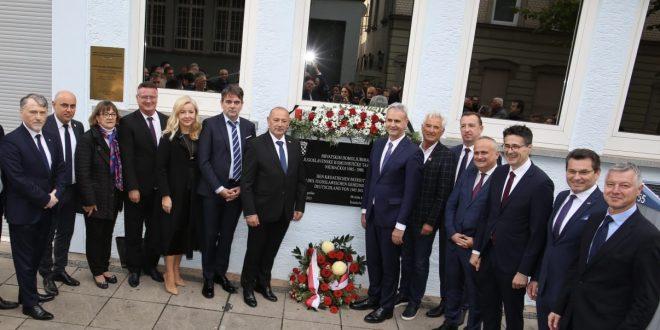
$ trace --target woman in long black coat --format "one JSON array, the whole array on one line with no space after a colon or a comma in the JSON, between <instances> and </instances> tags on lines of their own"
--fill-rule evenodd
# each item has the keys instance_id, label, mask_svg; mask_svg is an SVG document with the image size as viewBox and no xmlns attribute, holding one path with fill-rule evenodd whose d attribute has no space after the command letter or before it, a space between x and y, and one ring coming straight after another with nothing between
<instances>
[{"instance_id":1,"label":"woman in long black coat","mask_svg":"<svg viewBox=\"0 0 660 330\"><path fill-rule=\"evenodd\" d=\"M102 101L97 104L89 119L90 129L81 136L77 142L75 157L75 170L76 180L83 208L86 228L86 257L95 282L99 288L106 289L109 283L117 283L117 277L108 271L113 232L117 215L122 207L123 183L122 179L121 158L118 146L116 125L119 120L119 114L115 105L109 101Z\"/></svg>"},{"instance_id":2,"label":"woman in long black coat","mask_svg":"<svg viewBox=\"0 0 660 330\"><path fill-rule=\"evenodd\" d=\"M197 248L196 229L195 224L201 217L201 205L196 193L196 188L199 177L199 169L197 163L197 145L201 127L198 116L198 107L194 100L187 96L182 96L175 103L173 112L168 121L167 126L160 141L157 154L158 190L161 195L161 213L160 220L162 251L165 256L166 273L164 273L165 289L172 294L178 294L177 285L181 286L185 284L180 275L179 265L183 254L189 255Z\"/></svg>"}]
</instances>

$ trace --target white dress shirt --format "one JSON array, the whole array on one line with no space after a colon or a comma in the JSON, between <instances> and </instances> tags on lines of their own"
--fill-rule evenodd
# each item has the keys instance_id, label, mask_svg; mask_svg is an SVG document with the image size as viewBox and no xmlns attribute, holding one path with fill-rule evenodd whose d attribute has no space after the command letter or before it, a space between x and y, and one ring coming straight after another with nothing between
<instances>
[{"instance_id":1,"label":"white dress shirt","mask_svg":"<svg viewBox=\"0 0 660 330\"><path fill-rule=\"evenodd\" d=\"M486 172L486 176L484 178L484 182L483 180L482 187L483 187L491 176L494 171L497 167L497 165L496 165ZM478 171L475 181L473 185L473 191L479 182L481 178L481 171Z\"/></svg>"},{"instance_id":2,"label":"white dress shirt","mask_svg":"<svg viewBox=\"0 0 660 330\"><path fill-rule=\"evenodd\" d=\"M63 153L63 160L66 161L65 133L65 130L63 126L64 124L56 117L58 116L53 116L56 122L56 123L60 137L61 144ZM75 153L77 142L73 129L71 120L68 124L68 128L71 144L71 148L72 154L71 156L72 162L75 158ZM74 164L71 164L72 172L72 183L76 183L75 176L75 168Z\"/></svg>"},{"instance_id":3,"label":"white dress shirt","mask_svg":"<svg viewBox=\"0 0 660 330\"><path fill-rule=\"evenodd\" d=\"M27 129L31 136L35 145L35 147L39 148L37 142L36 135L40 133L40 138L41 144L45 152L47 159L49 168L53 167L52 166L52 159L51 154L45 140L45 138L43 134L43 131L39 132L34 131L28 127L28 126L23 123L24 127Z\"/></svg>"},{"instance_id":4,"label":"white dress shirt","mask_svg":"<svg viewBox=\"0 0 660 330\"><path fill-rule=\"evenodd\" d=\"M423 163L427 163L426 162L432 153L435 147L437 146L438 142L435 143L425 150L423 147L423 143L421 143L419 147L423 152L424 160L423 158Z\"/></svg>"},{"instance_id":5,"label":"white dress shirt","mask_svg":"<svg viewBox=\"0 0 660 330\"><path fill-rule=\"evenodd\" d=\"M145 121L149 130L149 122L148 118L150 117L154 119L152 120L154 128L156 137L156 145L158 146L160 139L162 135L162 130L159 119L158 112L154 112L154 115L150 116L148 116L142 112L141 113Z\"/></svg>"},{"instance_id":6,"label":"white dress shirt","mask_svg":"<svg viewBox=\"0 0 660 330\"><path fill-rule=\"evenodd\" d=\"M575 195L576 197L573 202L566 215L560 227L559 233L561 233L568 222L568 221L577 211L593 192L598 186L594 184L592 187L582 192L576 194L571 191L566 197L558 209L559 210L553 219L553 223L552 227L553 229L559 215L560 211L569 200L571 195Z\"/></svg>"},{"instance_id":7,"label":"white dress shirt","mask_svg":"<svg viewBox=\"0 0 660 330\"><path fill-rule=\"evenodd\" d=\"M457 164L457 168L455 172L455 175L454 182L458 179L459 168L465 155L465 148L470 149L470 151L467 156L468 157L465 166L464 170L469 166L473 159L474 149L474 145L467 147L469 146L462 145L462 147L460 155Z\"/></svg>"},{"instance_id":8,"label":"white dress shirt","mask_svg":"<svg viewBox=\"0 0 660 330\"><path fill-rule=\"evenodd\" d=\"M273 141L273 144L277 155L279 160L279 146L276 142L281 141L283 142L282 146L284 150L285 160L286 158L287 168L288 166L288 152L286 140L284 135L279 139L277 139L270 131L269 133Z\"/></svg>"},{"instance_id":9,"label":"white dress shirt","mask_svg":"<svg viewBox=\"0 0 660 330\"><path fill-rule=\"evenodd\" d=\"M528 158L526 162L521 166L514 170L510 167L510 169L505 180L505 182L501 195L501 199L504 195L504 191L506 190L506 182L508 182L510 175L512 171L515 175L509 193L509 195L513 192L515 188L527 171L528 171L532 164L531 159Z\"/></svg>"}]
</instances>

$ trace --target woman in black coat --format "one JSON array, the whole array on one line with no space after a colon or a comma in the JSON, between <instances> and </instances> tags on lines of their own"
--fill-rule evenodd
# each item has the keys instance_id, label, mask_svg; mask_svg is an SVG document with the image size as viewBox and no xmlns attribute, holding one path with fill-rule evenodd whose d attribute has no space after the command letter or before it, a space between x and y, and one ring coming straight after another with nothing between
<instances>
[{"instance_id":1,"label":"woman in black coat","mask_svg":"<svg viewBox=\"0 0 660 330\"><path fill-rule=\"evenodd\" d=\"M158 147L157 159L158 190L161 195L161 213L160 220L162 251L165 256L166 271L164 274L165 288L169 293L178 294L177 285L182 286L186 284L181 278L179 268L183 254L191 255L197 244L194 225L201 217L201 206L196 191L199 176L199 169L197 163L197 147L201 126L198 116L198 107L194 100L187 96L182 96L175 103L172 114L169 118Z\"/></svg>"},{"instance_id":2,"label":"woman in black coat","mask_svg":"<svg viewBox=\"0 0 660 330\"><path fill-rule=\"evenodd\" d=\"M117 283L117 277L108 271L114 226L118 213L122 207L123 186L121 164L121 158L118 146L116 125L119 120L119 114L115 105L109 101L101 101L95 108L89 119L90 129L81 136L77 143L75 155L75 170L76 180L83 208L86 228L86 257L95 282L98 287L104 289L108 288L108 283Z\"/></svg>"}]
</instances>

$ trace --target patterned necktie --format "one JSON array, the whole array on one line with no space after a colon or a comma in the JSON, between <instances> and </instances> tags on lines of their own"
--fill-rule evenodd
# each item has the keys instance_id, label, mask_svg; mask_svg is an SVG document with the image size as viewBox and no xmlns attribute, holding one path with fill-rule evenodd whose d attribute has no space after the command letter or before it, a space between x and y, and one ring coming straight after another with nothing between
<instances>
[{"instance_id":1,"label":"patterned necktie","mask_svg":"<svg viewBox=\"0 0 660 330\"><path fill-rule=\"evenodd\" d=\"M593 238L588 257L587 262L588 262L595 256L599 249L603 246L607 239L607 235L610 223L613 222L613 218L610 215L606 216L601 225L597 230Z\"/></svg>"},{"instance_id":2,"label":"patterned necktie","mask_svg":"<svg viewBox=\"0 0 660 330\"><path fill-rule=\"evenodd\" d=\"M382 171L382 170L386 164L391 155L393 146L393 143L391 142L388 143L388 148L386 152L383 160L381 166L380 170Z\"/></svg>"},{"instance_id":3,"label":"patterned necktie","mask_svg":"<svg viewBox=\"0 0 660 330\"><path fill-rule=\"evenodd\" d=\"M37 143L38 149L45 164L48 170L50 170L50 165L46 154L42 144L41 141L41 134L36 134L35 137L37 141Z\"/></svg>"},{"instance_id":4,"label":"patterned necktie","mask_svg":"<svg viewBox=\"0 0 660 330\"><path fill-rule=\"evenodd\" d=\"M516 175L515 176L514 172L510 172L509 175L508 181L507 181L501 202L501 205L505 204L509 197L512 185L513 182Z\"/></svg>"},{"instance_id":5,"label":"patterned necktie","mask_svg":"<svg viewBox=\"0 0 660 330\"><path fill-rule=\"evenodd\" d=\"M152 138L153 141L156 146L158 145L155 129L153 122L154 118L152 117L147 117L149 124L150 131Z\"/></svg>"},{"instance_id":6,"label":"patterned necktie","mask_svg":"<svg viewBox=\"0 0 660 330\"><path fill-rule=\"evenodd\" d=\"M481 173L481 175L480 179L478 183L474 188L472 192L472 199L476 199L475 198L482 188L484 180L486 176L486 173Z\"/></svg>"},{"instance_id":7,"label":"patterned necktie","mask_svg":"<svg viewBox=\"0 0 660 330\"><path fill-rule=\"evenodd\" d=\"M73 184L73 159L71 141L69 130L68 131L69 125L67 124L63 124L64 131L65 157L65 180L68 185Z\"/></svg>"},{"instance_id":8,"label":"patterned necktie","mask_svg":"<svg viewBox=\"0 0 660 330\"><path fill-rule=\"evenodd\" d=\"M469 154L471 150L469 148L465 148L464 151L464 155L459 166L458 173L456 179L460 177L466 167L467 161L468 157L469 159Z\"/></svg>"},{"instance_id":9,"label":"patterned necktie","mask_svg":"<svg viewBox=\"0 0 660 330\"><path fill-rule=\"evenodd\" d=\"M240 179L242 167L241 153L241 149L237 126L238 122L234 123L235 122L228 121L229 125L231 126L232 135L232 139L233 161L233 168L232 177L236 182Z\"/></svg>"},{"instance_id":10,"label":"patterned necktie","mask_svg":"<svg viewBox=\"0 0 660 330\"><path fill-rule=\"evenodd\" d=\"M565 219L567 214L573 203L577 195L571 194L568 200L565 204L561 209L553 226L553 235L555 239L559 237L562 223Z\"/></svg>"},{"instance_id":11,"label":"patterned necktie","mask_svg":"<svg viewBox=\"0 0 660 330\"><path fill-rule=\"evenodd\" d=\"M279 156L280 164L285 174L287 171L287 165L286 158L283 146L283 141L276 141L276 143L278 146L279 152Z\"/></svg>"}]
</instances>

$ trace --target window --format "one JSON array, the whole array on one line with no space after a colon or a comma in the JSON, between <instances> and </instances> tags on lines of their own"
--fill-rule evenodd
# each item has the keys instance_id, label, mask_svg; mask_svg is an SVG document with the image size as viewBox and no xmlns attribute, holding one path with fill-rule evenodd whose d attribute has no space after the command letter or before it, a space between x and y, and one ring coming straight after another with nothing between
<instances>
[{"instance_id":1,"label":"window","mask_svg":"<svg viewBox=\"0 0 660 330\"><path fill-rule=\"evenodd\" d=\"M204 22L204 0L178 0L176 8L176 22L175 49L192 50L199 51L203 50Z\"/></svg>"},{"instance_id":2,"label":"window","mask_svg":"<svg viewBox=\"0 0 660 330\"><path fill-rule=\"evenodd\" d=\"M146 27L146 42L148 46L161 48L164 47L165 41L165 0L155 0L149 2L147 6L148 16Z\"/></svg>"},{"instance_id":3,"label":"window","mask_svg":"<svg viewBox=\"0 0 660 330\"><path fill-rule=\"evenodd\" d=\"M516 25L518 20L518 14L515 10L515 8L520 7L520 0L494 0L492 12L492 18L491 23L493 24L512 25Z\"/></svg>"},{"instance_id":4,"label":"window","mask_svg":"<svg viewBox=\"0 0 660 330\"><path fill-rule=\"evenodd\" d=\"M241 50L242 34L244 10L244 0L216 0L215 32L213 52L235 55L240 55Z\"/></svg>"}]
</instances>

